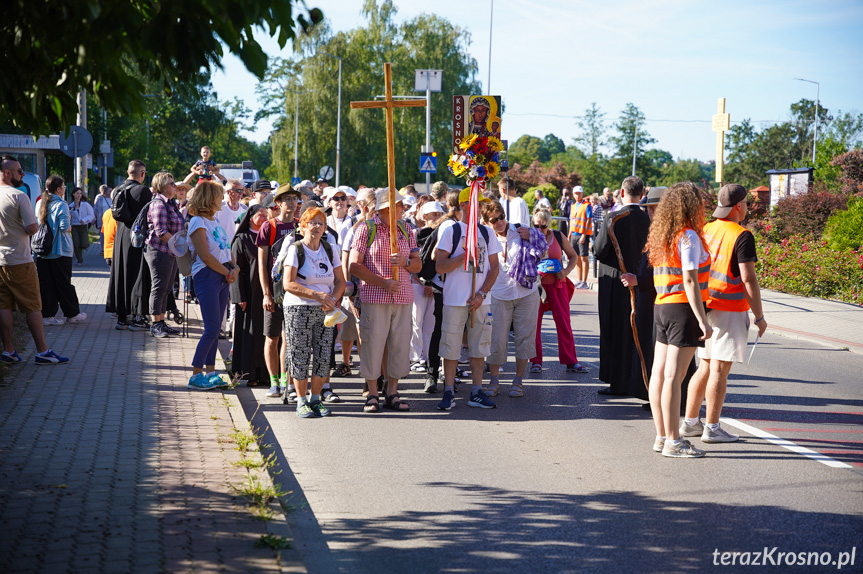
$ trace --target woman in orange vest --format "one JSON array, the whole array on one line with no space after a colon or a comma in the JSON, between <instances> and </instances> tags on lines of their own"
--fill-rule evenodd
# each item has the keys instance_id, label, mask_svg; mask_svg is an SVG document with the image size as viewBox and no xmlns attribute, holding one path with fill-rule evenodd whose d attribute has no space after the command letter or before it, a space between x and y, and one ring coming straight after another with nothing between
<instances>
[{"instance_id":1,"label":"woman in orange vest","mask_svg":"<svg viewBox=\"0 0 863 574\"><path fill-rule=\"evenodd\" d=\"M654 267L654 282L657 293L655 311L656 340L649 392L651 408L656 430L653 450L669 457L690 458L704 456L705 452L696 448L679 434L679 423L681 396L681 383L697 347L704 347L704 341L712 336L712 329L708 323L705 304L708 299L708 282L711 259L702 235L704 220L704 207L701 195L693 183L676 183L663 196L651 226L646 247L650 264Z\"/></svg>"}]
</instances>

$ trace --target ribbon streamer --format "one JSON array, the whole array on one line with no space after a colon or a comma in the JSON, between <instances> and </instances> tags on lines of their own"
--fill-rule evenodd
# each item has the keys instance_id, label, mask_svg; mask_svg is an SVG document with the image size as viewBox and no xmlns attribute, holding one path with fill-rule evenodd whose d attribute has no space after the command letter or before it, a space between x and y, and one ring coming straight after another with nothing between
<instances>
[{"instance_id":1,"label":"ribbon streamer","mask_svg":"<svg viewBox=\"0 0 863 574\"><path fill-rule=\"evenodd\" d=\"M480 216L479 213L479 197L486 189L487 184L485 179L475 179L470 182L470 195L465 250L466 255L464 269L468 270L470 261L473 261L475 269L478 264L478 228Z\"/></svg>"}]
</instances>

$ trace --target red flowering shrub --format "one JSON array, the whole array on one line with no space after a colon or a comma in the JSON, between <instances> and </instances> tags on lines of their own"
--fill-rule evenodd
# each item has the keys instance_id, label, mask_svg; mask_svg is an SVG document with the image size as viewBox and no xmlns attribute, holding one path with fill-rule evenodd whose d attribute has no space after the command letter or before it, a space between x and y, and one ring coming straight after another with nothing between
<instances>
[{"instance_id":1,"label":"red flowering shrub","mask_svg":"<svg viewBox=\"0 0 863 574\"><path fill-rule=\"evenodd\" d=\"M863 151L859 150L853 150L835 157L831 162L831 165L840 167L842 171L840 182L840 192L847 194L858 194L863 193Z\"/></svg>"},{"instance_id":2,"label":"red flowering shrub","mask_svg":"<svg viewBox=\"0 0 863 574\"><path fill-rule=\"evenodd\" d=\"M828 248L826 241L797 235L783 239L780 243L771 243L764 235L756 237L758 258L756 266L759 282L762 287L798 295L838 300L863 306L863 252L856 250L833 250Z\"/></svg>"},{"instance_id":3,"label":"red flowering shrub","mask_svg":"<svg viewBox=\"0 0 863 574\"><path fill-rule=\"evenodd\" d=\"M835 212L846 208L848 196L819 192L813 192L787 198L782 200L774 207L770 222L772 228L771 237L775 240L780 240L794 236L820 237L829 218Z\"/></svg>"}]
</instances>

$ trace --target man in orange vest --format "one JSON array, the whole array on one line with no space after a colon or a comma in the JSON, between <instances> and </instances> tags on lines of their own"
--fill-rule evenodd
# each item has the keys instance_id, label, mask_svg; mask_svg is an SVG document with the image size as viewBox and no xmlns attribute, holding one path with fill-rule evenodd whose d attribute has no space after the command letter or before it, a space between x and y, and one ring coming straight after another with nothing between
<instances>
[{"instance_id":1,"label":"man in orange vest","mask_svg":"<svg viewBox=\"0 0 863 574\"><path fill-rule=\"evenodd\" d=\"M755 273L756 249L753 234L739 224L746 218L748 206L746 189L737 184L728 184L721 188L718 195L719 205L712 215L718 219L705 225L703 233L712 256L709 284L708 321L714 330L713 337L705 342L705 347L698 350L699 368L690 380L684 421L680 424L681 437L700 436L704 443L720 443L737 441L739 437L722 429L718 423L726 392L727 380L733 361L743 362L748 338L749 322L748 311L753 310L759 337L764 335L768 324L763 315L759 284ZM701 403L706 397L706 420L703 424L699 417Z\"/></svg>"},{"instance_id":2,"label":"man in orange vest","mask_svg":"<svg viewBox=\"0 0 863 574\"><path fill-rule=\"evenodd\" d=\"M574 287L582 289L588 289L587 279L589 267L589 260L588 253L590 238L593 234L593 224L592 207L588 199L583 199L583 189L580 185L573 188L574 200L571 210L570 221L570 242L578 258L576 269L577 280Z\"/></svg>"}]
</instances>

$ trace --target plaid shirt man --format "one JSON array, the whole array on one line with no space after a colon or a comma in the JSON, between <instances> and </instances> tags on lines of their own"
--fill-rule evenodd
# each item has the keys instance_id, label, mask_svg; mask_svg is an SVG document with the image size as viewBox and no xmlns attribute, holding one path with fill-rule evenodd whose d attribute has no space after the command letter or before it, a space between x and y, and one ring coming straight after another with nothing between
<instances>
[{"instance_id":1,"label":"plaid shirt man","mask_svg":"<svg viewBox=\"0 0 863 574\"><path fill-rule=\"evenodd\" d=\"M157 193L149 207L147 216L148 226L148 234L145 242L148 247L164 253L170 253L168 243L159 239L167 233L176 234L184 229L184 222L181 214L174 205L168 206L169 201L167 197L159 193Z\"/></svg>"},{"instance_id":2,"label":"plaid shirt man","mask_svg":"<svg viewBox=\"0 0 863 574\"><path fill-rule=\"evenodd\" d=\"M368 247L369 223L362 223L357 226L351 248L364 256L362 263L371 272L381 276L389 278L392 274L390 238L390 230L376 214L372 218L375 228L375 234L372 244ZM380 304L413 304L414 300L410 274L406 269L399 269L400 288L398 294L391 294L382 287L362 281L360 292L360 299L361 303ZM398 252L408 258L410 254L418 250L415 238L409 231L406 238L399 229L397 233L397 242Z\"/></svg>"}]
</instances>

